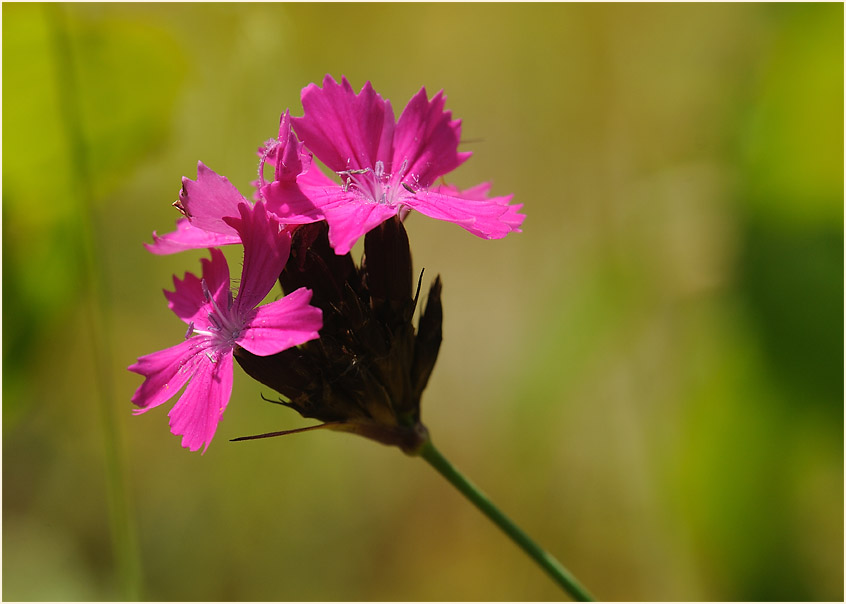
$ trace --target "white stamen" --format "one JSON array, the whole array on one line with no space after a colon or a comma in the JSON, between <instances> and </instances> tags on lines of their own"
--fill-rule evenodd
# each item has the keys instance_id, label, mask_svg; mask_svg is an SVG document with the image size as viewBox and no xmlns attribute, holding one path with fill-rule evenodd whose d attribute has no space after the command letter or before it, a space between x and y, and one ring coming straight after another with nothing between
<instances>
[{"instance_id":1,"label":"white stamen","mask_svg":"<svg viewBox=\"0 0 846 604\"><path fill-rule=\"evenodd\" d=\"M403 200L409 194L413 195L419 192L418 179L416 175L408 175L414 185L404 182L404 177L409 165L408 159L404 159L400 166L398 171L392 174L387 172L385 163L380 160L375 162L374 168L348 169L337 173L343 180L342 189L345 193L351 191L355 193L365 202L376 203L393 207L403 205Z\"/></svg>"},{"instance_id":2,"label":"white stamen","mask_svg":"<svg viewBox=\"0 0 846 604\"><path fill-rule=\"evenodd\" d=\"M231 291L227 291L227 302L225 311L221 309L208 287L206 281L202 279L203 292L207 302L211 304L212 309L206 313L209 325L206 330L199 330L191 323L186 337L193 335L202 335L212 338L214 347L227 347L232 345L239 336L244 327L242 319L237 312L233 313L234 299Z\"/></svg>"}]
</instances>

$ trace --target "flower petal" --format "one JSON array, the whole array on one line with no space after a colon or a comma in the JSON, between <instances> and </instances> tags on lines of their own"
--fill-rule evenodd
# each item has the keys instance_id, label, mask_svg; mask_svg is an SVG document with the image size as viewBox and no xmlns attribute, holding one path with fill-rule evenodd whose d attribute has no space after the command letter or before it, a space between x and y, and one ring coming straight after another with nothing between
<instances>
[{"instance_id":1,"label":"flower petal","mask_svg":"<svg viewBox=\"0 0 846 604\"><path fill-rule=\"evenodd\" d=\"M203 350L207 342L203 337L189 339L169 348L140 357L135 364L129 366L128 370L145 376L145 380L138 388L132 398L132 403L141 408L133 412L137 414L142 413L165 402L177 394L194 373L196 365L195 359Z\"/></svg>"},{"instance_id":2,"label":"flower petal","mask_svg":"<svg viewBox=\"0 0 846 604\"><path fill-rule=\"evenodd\" d=\"M438 219L455 223L483 239L499 239L511 232L519 232L525 215L518 213L523 204L508 205L513 195L492 198L480 197L480 188L473 188L469 198L462 195L451 195L435 191L420 191L413 197L404 198L404 203L423 214Z\"/></svg>"},{"instance_id":3,"label":"flower petal","mask_svg":"<svg viewBox=\"0 0 846 604\"><path fill-rule=\"evenodd\" d=\"M390 103L377 94L368 81L357 96L344 76L338 85L331 76L325 75L322 89L313 83L303 89L301 97L305 115L300 118L292 118L293 126L299 138L323 163L336 172L354 169L373 168L378 160L390 162L394 127L394 116Z\"/></svg>"},{"instance_id":4,"label":"flower petal","mask_svg":"<svg viewBox=\"0 0 846 604\"><path fill-rule=\"evenodd\" d=\"M306 174L301 175L297 182L283 181L275 181L261 188L261 193L267 203L267 209L288 224L305 224L318 221L324 218L321 207L334 199L341 190L341 186L327 177L316 167L312 167Z\"/></svg>"},{"instance_id":5,"label":"flower petal","mask_svg":"<svg viewBox=\"0 0 846 604\"><path fill-rule=\"evenodd\" d=\"M181 445L194 452L205 444L204 453L215 434L217 426L230 399L233 381L233 357L231 352L220 354L213 361L206 355L199 357L195 374L182 396L168 414L172 433L183 436Z\"/></svg>"},{"instance_id":6,"label":"flower petal","mask_svg":"<svg viewBox=\"0 0 846 604\"><path fill-rule=\"evenodd\" d=\"M189 219L194 226L206 231L228 235L235 235L234 229L223 220L225 217L238 217L238 204L247 201L225 177L219 175L202 163L198 161L198 173L196 182L183 176L183 185L178 202Z\"/></svg>"},{"instance_id":7,"label":"flower petal","mask_svg":"<svg viewBox=\"0 0 846 604\"><path fill-rule=\"evenodd\" d=\"M313 163L311 153L305 151L303 143L298 141L291 127L290 113L287 109L280 119L280 128L278 138L270 141L262 149L262 157L259 168L259 190L256 200L264 199L267 203L267 209L282 219L288 224L304 224L324 219L320 211L301 190L301 186L310 187L333 187L338 185L325 175ZM274 165L274 177L271 183L264 182L263 169L265 161L272 161Z\"/></svg>"},{"instance_id":8,"label":"flower petal","mask_svg":"<svg viewBox=\"0 0 846 604\"><path fill-rule=\"evenodd\" d=\"M444 111L445 98L441 90L428 102L425 88L422 89L411 99L399 118L394 135L393 161L390 170L396 173L406 161L407 166L404 176L411 179L422 187L427 187L437 178L452 171L471 156L470 152L459 153L457 149L460 139L460 120L451 120L451 111Z\"/></svg>"},{"instance_id":9,"label":"flower petal","mask_svg":"<svg viewBox=\"0 0 846 604\"><path fill-rule=\"evenodd\" d=\"M194 323L197 328L205 330L211 326L207 315L215 309L206 297L202 284L203 279L206 283L206 287L218 305L228 305L230 283L228 266L225 257L219 249L213 248L211 252L211 259L201 259L202 271L202 280L191 273L186 273L184 279L180 280L175 274L173 277L174 291L164 290L164 294L168 301L169 308L181 319L186 323Z\"/></svg>"},{"instance_id":10,"label":"flower petal","mask_svg":"<svg viewBox=\"0 0 846 604\"><path fill-rule=\"evenodd\" d=\"M181 319L187 324L192 322L196 324L203 319L208 312L208 306L204 294L200 278L191 273L186 273L182 280L173 274L174 291L163 290L168 303L169 308ZM204 324L201 328L205 328Z\"/></svg>"},{"instance_id":11,"label":"flower petal","mask_svg":"<svg viewBox=\"0 0 846 604\"><path fill-rule=\"evenodd\" d=\"M258 202L253 206L245 202L239 206L240 218L228 218L227 222L239 233L244 246L244 259L239 291L235 302L243 316L261 302L275 284L288 258L290 250L290 235L287 230L280 230L280 224L273 215L268 213L263 202Z\"/></svg>"},{"instance_id":12,"label":"flower petal","mask_svg":"<svg viewBox=\"0 0 846 604\"><path fill-rule=\"evenodd\" d=\"M349 252L358 239L370 230L387 219L397 214L399 207L385 204L347 201L349 202L339 202L323 208L329 228L329 241L336 254L343 255Z\"/></svg>"},{"instance_id":13,"label":"flower petal","mask_svg":"<svg viewBox=\"0 0 846 604\"><path fill-rule=\"evenodd\" d=\"M292 181L306 169L310 168L310 155L303 153L303 143L298 141L292 129L290 113L287 109L280 119L280 126L274 162L274 181ZM308 164L304 164L303 159L307 159Z\"/></svg>"},{"instance_id":14,"label":"flower petal","mask_svg":"<svg viewBox=\"0 0 846 604\"><path fill-rule=\"evenodd\" d=\"M201 259L202 271L202 278L205 282L210 294L221 308L229 304L230 296L230 275L227 261L221 250L214 248L210 250L211 259Z\"/></svg>"},{"instance_id":15,"label":"flower petal","mask_svg":"<svg viewBox=\"0 0 846 604\"><path fill-rule=\"evenodd\" d=\"M154 231L152 244L144 244L145 248L152 253L159 255L171 254L192 249L202 249L224 245L240 243L240 238L235 234L223 234L206 231L191 224L187 218L181 218L176 221L177 230L160 236Z\"/></svg>"},{"instance_id":16,"label":"flower petal","mask_svg":"<svg viewBox=\"0 0 846 604\"><path fill-rule=\"evenodd\" d=\"M318 331L322 328L322 312L319 308L309 305L312 295L311 289L300 288L278 301L258 307L252 319L237 341L238 345L259 356L265 356L277 353L319 337Z\"/></svg>"}]
</instances>

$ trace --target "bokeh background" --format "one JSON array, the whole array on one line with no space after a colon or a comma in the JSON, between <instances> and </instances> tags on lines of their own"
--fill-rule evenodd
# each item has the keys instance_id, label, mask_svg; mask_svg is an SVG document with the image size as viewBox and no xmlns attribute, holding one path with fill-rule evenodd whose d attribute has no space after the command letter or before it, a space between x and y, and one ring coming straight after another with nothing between
<instances>
[{"instance_id":1,"label":"bokeh background","mask_svg":"<svg viewBox=\"0 0 846 604\"><path fill-rule=\"evenodd\" d=\"M419 87L445 91L473 158L449 178L462 188L491 179L495 195L513 192L527 214L523 233L485 242L455 226L412 215L407 222L416 266L444 278L445 340L423 404L423 416L439 448L603 600L843 600L843 5L836 4L676 4L425 4L3 4L3 598L7 600L558 600L565 595L425 463L356 436L319 432L250 443L229 443L236 436L309 425L292 411L260 400L270 393L237 370L233 398L207 455L190 454L167 429L167 406L133 418L129 399L141 378L125 370L138 356L175 344L185 331L161 296L173 273L198 270L201 252L156 258L142 249L152 230L171 231L181 176L194 177L200 159L249 195L260 142L274 135L283 109L300 115L299 89L327 74L346 75L357 90L367 80L399 110Z\"/></svg>"}]
</instances>

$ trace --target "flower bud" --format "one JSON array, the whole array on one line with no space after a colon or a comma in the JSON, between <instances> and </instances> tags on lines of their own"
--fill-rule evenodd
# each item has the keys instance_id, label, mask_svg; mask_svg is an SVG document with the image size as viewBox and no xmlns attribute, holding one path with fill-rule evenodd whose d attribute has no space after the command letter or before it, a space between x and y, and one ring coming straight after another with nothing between
<instances>
[{"instance_id":1,"label":"flower bud","mask_svg":"<svg viewBox=\"0 0 846 604\"><path fill-rule=\"evenodd\" d=\"M429 437L420 419L420 398L435 364L442 336L441 283L439 277L434 280L416 333L412 322L420 287L412 298L412 264L407 235L401 221L395 216L371 230L365 237L365 255L360 268L356 266L349 253L339 257L329 245L327 224L323 222L302 225L294 232L290 258L280 276L280 282L285 292L307 286L313 293L311 304L323 310L323 323L320 338L271 356L259 357L243 349L236 350L235 358L249 375L278 392L286 399L279 403L297 410L303 417L318 419L331 429L356 433L385 444L397 446L407 453L416 454Z\"/></svg>"}]
</instances>

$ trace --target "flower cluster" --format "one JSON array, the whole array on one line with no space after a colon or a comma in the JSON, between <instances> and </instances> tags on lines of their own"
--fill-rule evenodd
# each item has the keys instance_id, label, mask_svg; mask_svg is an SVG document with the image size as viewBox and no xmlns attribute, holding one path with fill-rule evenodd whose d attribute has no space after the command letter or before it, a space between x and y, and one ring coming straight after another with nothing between
<instances>
[{"instance_id":1,"label":"flower cluster","mask_svg":"<svg viewBox=\"0 0 846 604\"><path fill-rule=\"evenodd\" d=\"M185 385L185 390L169 414L171 429L191 451L208 447L231 394L234 357L249 375L283 395L281 403L324 423L325 427L360 434L413 453L425 439L425 429L420 422L419 401L436 359L441 339L440 279L433 281L416 333L411 321L419 296L420 282L413 296L411 255L402 221L412 209L436 219L452 222L482 238L497 239L519 229L524 217L509 197L488 197L489 183L463 191L436 181L468 159L471 153L459 152L460 124L445 108L442 92L429 99L424 88L414 95L396 121L389 101L382 99L368 82L357 95L344 77L339 84L327 75L321 88L312 83L302 91L303 117L283 112L277 137L262 144L253 204L226 179L200 163L196 180L185 179L175 206L182 214L173 233L154 235L147 249L156 255L210 248L211 258L202 262L202 278L189 273L181 280L174 276L174 292L164 291L171 310L188 325L184 340L176 346L141 357L128 369L145 377L132 399L140 414L171 399ZM243 268L237 295L231 294L228 264L218 246L243 245ZM358 268L349 250L364 235L366 255ZM278 279L287 296L260 306ZM330 178L312 161L315 156L336 175ZM272 181L265 177L266 168L273 168Z\"/></svg>"}]
</instances>

